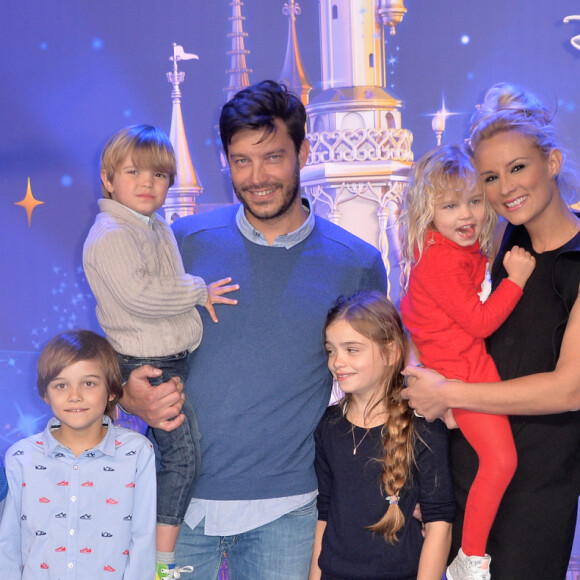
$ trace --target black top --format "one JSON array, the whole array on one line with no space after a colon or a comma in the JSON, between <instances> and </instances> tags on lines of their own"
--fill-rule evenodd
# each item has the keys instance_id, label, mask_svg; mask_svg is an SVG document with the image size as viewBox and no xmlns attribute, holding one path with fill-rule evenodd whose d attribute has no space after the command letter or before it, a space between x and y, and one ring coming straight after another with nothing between
<instances>
[{"instance_id":1,"label":"black top","mask_svg":"<svg viewBox=\"0 0 580 580\"><path fill-rule=\"evenodd\" d=\"M506 492L491 532L487 550L492 557L492 572L494 580L525 578L542 580L563 578L573 537L577 498L580 491L580 412L553 415L509 417L519 458L517 470ZM580 282L580 233L560 249L539 254L534 251L524 226L508 226L500 252L493 267L492 276L494 287L507 275L502 263L505 252L515 245L525 248L536 258L536 267L525 287L523 297L507 320L487 341L487 347L503 380L554 370L559 354L566 323L577 296ZM455 430L451 437L451 454L455 492L459 510L454 530L454 549L458 548L462 514L468 490L477 471L477 457L459 431Z\"/></svg>"},{"instance_id":2,"label":"black top","mask_svg":"<svg viewBox=\"0 0 580 580\"><path fill-rule=\"evenodd\" d=\"M398 535L399 541L393 545L387 544L382 536L365 529L381 519L389 506L381 486L382 458L381 427L372 428L365 437L366 429L354 427L357 453L353 455L353 425L343 417L339 406L333 406L327 410L315 432L316 452L315 465L319 483L318 520L327 521L319 564L325 579L380 579L399 580L416 579L419 558L423 542L420 522L411 516L416 504L420 502L424 522L441 521L452 522L455 513L448 459L447 430L441 422L428 423L420 419L415 420L417 437L415 446L416 466L412 474L413 481L402 489L399 504L405 516L405 525Z\"/></svg>"}]
</instances>

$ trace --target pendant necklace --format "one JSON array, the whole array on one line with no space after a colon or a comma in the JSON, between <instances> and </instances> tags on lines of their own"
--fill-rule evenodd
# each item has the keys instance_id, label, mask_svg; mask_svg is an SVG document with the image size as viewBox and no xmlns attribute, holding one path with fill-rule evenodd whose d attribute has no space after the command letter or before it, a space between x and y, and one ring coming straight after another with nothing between
<instances>
[{"instance_id":1,"label":"pendant necklace","mask_svg":"<svg viewBox=\"0 0 580 580\"><path fill-rule=\"evenodd\" d=\"M364 440L369 433L370 429L371 428L367 428L365 433L358 443L359 444L356 443L355 434L355 426L353 423L352 427L353 447L353 455L357 455L357 450Z\"/></svg>"}]
</instances>

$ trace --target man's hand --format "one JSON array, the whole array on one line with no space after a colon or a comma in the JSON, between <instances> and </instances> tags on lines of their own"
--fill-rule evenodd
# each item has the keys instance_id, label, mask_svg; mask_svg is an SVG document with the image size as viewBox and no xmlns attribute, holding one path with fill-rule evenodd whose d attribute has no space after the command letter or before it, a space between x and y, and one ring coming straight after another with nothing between
<instances>
[{"instance_id":1,"label":"man's hand","mask_svg":"<svg viewBox=\"0 0 580 580\"><path fill-rule=\"evenodd\" d=\"M177 376L167 382L153 388L146 377L157 377L161 375L161 370L156 369L149 365L145 365L132 371L127 382L124 387L120 404L128 413L138 416L150 426L167 431L172 431L181 425L185 419L184 415L180 413L184 398L183 392L183 384Z\"/></svg>"}]
</instances>

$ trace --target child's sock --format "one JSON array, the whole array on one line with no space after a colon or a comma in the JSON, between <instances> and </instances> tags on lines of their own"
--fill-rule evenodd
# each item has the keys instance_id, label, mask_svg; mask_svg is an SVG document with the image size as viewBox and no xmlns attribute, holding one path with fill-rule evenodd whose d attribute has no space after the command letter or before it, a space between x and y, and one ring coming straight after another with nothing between
<instances>
[{"instance_id":1,"label":"child's sock","mask_svg":"<svg viewBox=\"0 0 580 580\"><path fill-rule=\"evenodd\" d=\"M174 578L174 574L170 571L175 569L175 557L174 552L164 552L156 551L156 571L155 580L163 580L171 578Z\"/></svg>"},{"instance_id":2,"label":"child's sock","mask_svg":"<svg viewBox=\"0 0 580 580\"><path fill-rule=\"evenodd\" d=\"M156 551L156 561L160 563L171 565L175 565L175 553L173 552L168 552ZM175 566L170 566L173 567Z\"/></svg>"}]
</instances>

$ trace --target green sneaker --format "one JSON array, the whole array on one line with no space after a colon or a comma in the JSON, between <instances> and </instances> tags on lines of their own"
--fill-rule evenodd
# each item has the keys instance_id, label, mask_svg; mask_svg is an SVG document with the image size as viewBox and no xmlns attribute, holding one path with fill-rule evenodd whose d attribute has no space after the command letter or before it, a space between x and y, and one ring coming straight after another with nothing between
<instances>
[{"instance_id":1,"label":"green sneaker","mask_svg":"<svg viewBox=\"0 0 580 580\"><path fill-rule=\"evenodd\" d=\"M169 580L178 579L181 577L181 573L190 573L194 570L193 566L177 567L173 564L165 564L157 561L156 567L156 571L155 580Z\"/></svg>"}]
</instances>

